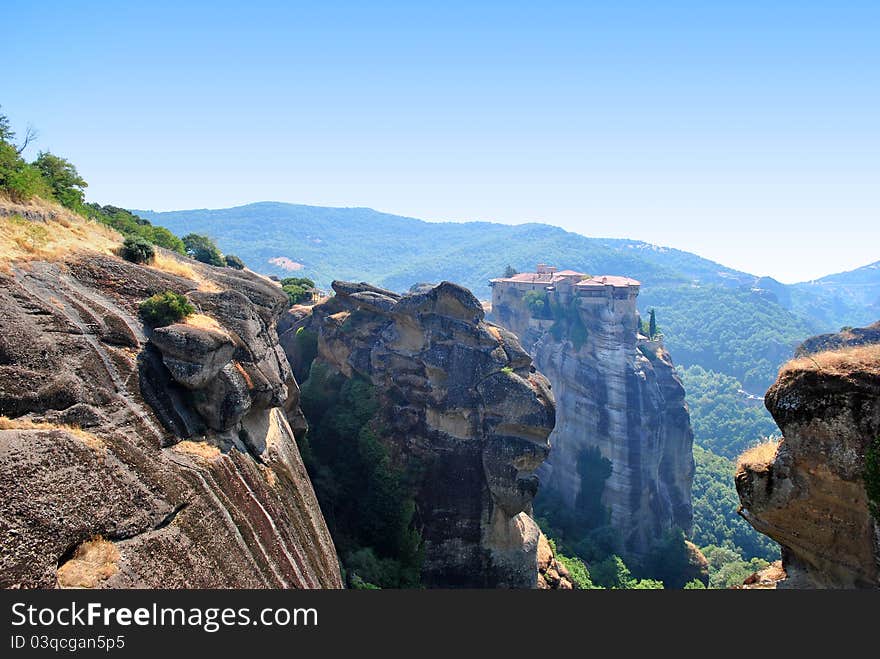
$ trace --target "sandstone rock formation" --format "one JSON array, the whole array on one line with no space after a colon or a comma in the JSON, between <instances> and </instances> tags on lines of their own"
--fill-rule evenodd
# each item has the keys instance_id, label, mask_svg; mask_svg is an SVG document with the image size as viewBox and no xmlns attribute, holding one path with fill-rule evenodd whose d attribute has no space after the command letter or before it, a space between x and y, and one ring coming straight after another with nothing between
<instances>
[{"instance_id":1,"label":"sandstone rock formation","mask_svg":"<svg viewBox=\"0 0 880 659\"><path fill-rule=\"evenodd\" d=\"M554 424L554 403L546 379L532 368L531 359L511 332L484 322L482 307L469 291L447 282L404 296L370 286L334 281L335 297L313 308L311 315L283 323L282 344L287 346L296 372L309 367L296 341L289 340L300 329L317 336L317 349L311 369L314 378L319 366L345 378L361 378L373 384L379 398L375 427L381 429L381 440L399 464L419 464L421 477L414 486L418 524L424 543L422 582L425 586L508 587L537 587L540 530L529 515L538 483L534 473L549 451L547 437ZM556 570L541 582L568 583ZM552 566L545 555L543 573Z\"/></svg>"},{"instance_id":2,"label":"sandstone rock formation","mask_svg":"<svg viewBox=\"0 0 880 659\"><path fill-rule=\"evenodd\" d=\"M774 453L760 460L748 453L741 458L735 482L741 501L741 515L756 529L782 544L782 567L788 578L775 580L778 588L880 588L880 525L878 521L878 500L880 496L880 345L866 345L804 355L785 365L764 400L784 436ZM829 344L842 345L839 337Z\"/></svg>"},{"instance_id":3,"label":"sandstone rock formation","mask_svg":"<svg viewBox=\"0 0 880 659\"><path fill-rule=\"evenodd\" d=\"M577 282L579 272L548 273L546 281L539 277L505 287L503 279L494 285L492 319L517 333L538 369L549 379L557 402L557 421L550 439L552 447L549 458L539 470L542 496L553 497L553 505L565 507L571 519L582 516L588 489L596 477L584 463L593 450L610 462L611 473L599 488L602 505L610 511L610 523L622 540L622 552L637 559L649 551L665 530L676 526L689 534L692 524L691 488L694 471L692 448L693 437L683 387L661 341L649 341L640 335L636 299L639 283L623 278L596 278L582 297L576 293L577 284L565 288L567 276ZM544 310L552 304L556 314L535 318L524 297L528 289L543 293L547 287ZM574 523L588 526L596 520Z\"/></svg>"},{"instance_id":4,"label":"sandstone rock formation","mask_svg":"<svg viewBox=\"0 0 880 659\"><path fill-rule=\"evenodd\" d=\"M341 579L334 547L299 455L287 416L296 419L298 389L277 339L275 322L286 306L284 294L275 285L249 272L207 267L162 252L162 267L134 265L111 255L85 252L62 252L56 258L13 262L0 276L0 547L0 586L50 588L60 584L106 587L341 587ZM138 317L138 302L166 289L187 295L200 313L189 321L151 331Z\"/></svg>"}]
</instances>

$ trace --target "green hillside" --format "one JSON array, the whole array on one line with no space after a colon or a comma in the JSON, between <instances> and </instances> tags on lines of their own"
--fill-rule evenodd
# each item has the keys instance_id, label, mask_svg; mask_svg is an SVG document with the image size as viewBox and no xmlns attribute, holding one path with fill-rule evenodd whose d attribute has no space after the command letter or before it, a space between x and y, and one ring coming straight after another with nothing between
<instances>
[{"instance_id":1,"label":"green hillside","mask_svg":"<svg viewBox=\"0 0 880 659\"><path fill-rule=\"evenodd\" d=\"M237 254L254 270L279 276L307 276L325 289L333 279L364 280L401 292L417 282L455 281L469 288L484 300L489 297L488 279L499 275L508 264L521 271L530 270L539 261L596 274L625 274L643 282L640 305L643 312L656 307L661 330L677 364L696 365L737 378L748 390L761 394L774 380L778 366L790 356L797 343L815 333L838 330L842 325L861 325L880 316L880 312L866 303L880 286L880 268L869 267L806 284L790 286L728 268L688 252L632 240L590 238L544 224L504 225L484 222L436 223L383 213L364 208L334 208L266 202L228 209L136 213L180 235L194 232L210 234L224 252Z\"/></svg>"}]
</instances>

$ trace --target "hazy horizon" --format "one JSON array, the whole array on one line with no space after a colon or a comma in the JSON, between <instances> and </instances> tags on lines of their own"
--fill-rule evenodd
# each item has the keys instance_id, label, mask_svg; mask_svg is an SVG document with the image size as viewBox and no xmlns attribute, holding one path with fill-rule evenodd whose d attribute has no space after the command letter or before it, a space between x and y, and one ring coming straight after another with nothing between
<instances>
[{"instance_id":1,"label":"hazy horizon","mask_svg":"<svg viewBox=\"0 0 880 659\"><path fill-rule=\"evenodd\" d=\"M855 269L880 259L880 38L880 2L701 3L697 1L521 4L484 1L412 7L411 3L253 3L161 2L122 6L108 1L31 3L14 0L4 5L4 19L16 28L0 44L0 52L17 65L4 72L3 109L17 131L32 123L41 135L28 157L45 148L72 160L89 183L87 199L129 208L225 208L262 199L292 199L310 205L372 208L433 221L543 222L591 237L629 238L688 251L736 269L790 283Z\"/></svg>"},{"instance_id":2,"label":"hazy horizon","mask_svg":"<svg viewBox=\"0 0 880 659\"><path fill-rule=\"evenodd\" d=\"M212 207L206 206L187 208L162 210L151 208L128 208L128 210L155 213L227 210L261 204L276 204L338 209L364 209L387 215L391 215L407 219L432 223L469 223L473 222L512 225L538 223L557 227L588 238L605 239L617 239L641 242L662 248L684 251L676 245L652 243L633 236L589 235L545 222L530 221L506 223L489 220L457 220L429 219L363 206L334 206L319 204L306 204L298 202L265 199L226 207ZM820 279L828 276L856 270L880 262L880 260L874 260L843 270L825 273L813 279ZM786 281L777 280L785 284L808 283L813 280ZM737 269L727 263L716 261L720 265L733 269ZM757 276L767 276L760 273L750 272L745 270L740 271ZM709 259L705 255L694 252L690 252L700 257ZM565 264L554 264L564 268Z\"/></svg>"}]
</instances>

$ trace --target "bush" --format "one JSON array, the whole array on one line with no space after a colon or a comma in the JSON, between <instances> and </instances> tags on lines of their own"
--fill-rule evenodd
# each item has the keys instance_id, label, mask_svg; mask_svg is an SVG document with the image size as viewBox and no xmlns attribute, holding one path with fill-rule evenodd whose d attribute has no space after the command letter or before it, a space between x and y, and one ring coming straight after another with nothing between
<instances>
[{"instance_id":1,"label":"bush","mask_svg":"<svg viewBox=\"0 0 880 659\"><path fill-rule=\"evenodd\" d=\"M225 255L225 260L226 266L238 270L242 270L246 268L245 264L242 259L236 256L231 254Z\"/></svg>"},{"instance_id":2,"label":"bush","mask_svg":"<svg viewBox=\"0 0 880 659\"><path fill-rule=\"evenodd\" d=\"M126 260L135 263L149 263L153 261L155 257L155 251L152 245L147 241L139 237L130 236L126 238L120 251L120 256Z\"/></svg>"},{"instance_id":3,"label":"bush","mask_svg":"<svg viewBox=\"0 0 880 659\"><path fill-rule=\"evenodd\" d=\"M288 296L289 302L291 306L307 301L312 299L313 295L314 284L313 280L306 278L285 278L281 280L282 289Z\"/></svg>"},{"instance_id":4,"label":"bush","mask_svg":"<svg viewBox=\"0 0 880 659\"><path fill-rule=\"evenodd\" d=\"M155 327L165 326L180 321L196 311L186 297L171 291L166 292L154 295L140 304L140 313L145 322Z\"/></svg>"},{"instance_id":5,"label":"bush","mask_svg":"<svg viewBox=\"0 0 880 659\"><path fill-rule=\"evenodd\" d=\"M593 589L598 588L593 583L586 565L579 559L575 557L568 557L556 552L556 560L564 567L568 570L570 579L575 589Z\"/></svg>"},{"instance_id":6,"label":"bush","mask_svg":"<svg viewBox=\"0 0 880 659\"><path fill-rule=\"evenodd\" d=\"M198 261L211 265L221 267L227 265L220 251L212 239L206 235L200 234L190 233L183 238L183 242L187 254Z\"/></svg>"}]
</instances>

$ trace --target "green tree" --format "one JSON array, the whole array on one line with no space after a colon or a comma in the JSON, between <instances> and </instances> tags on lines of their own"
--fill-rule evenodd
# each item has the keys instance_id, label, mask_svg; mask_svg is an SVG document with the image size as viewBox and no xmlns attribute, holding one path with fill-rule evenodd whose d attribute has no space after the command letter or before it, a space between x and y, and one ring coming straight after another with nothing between
<instances>
[{"instance_id":1,"label":"green tree","mask_svg":"<svg viewBox=\"0 0 880 659\"><path fill-rule=\"evenodd\" d=\"M37 168L48 185L54 198L65 207L78 211L82 208L84 199L84 191L88 184L79 174L75 167L70 161L49 152L40 152L33 164Z\"/></svg>"},{"instance_id":2,"label":"green tree","mask_svg":"<svg viewBox=\"0 0 880 659\"><path fill-rule=\"evenodd\" d=\"M525 293L523 300L526 306L533 318L542 319L548 319L551 317L549 313L550 309L546 292L534 290L530 290Z\"/></svg>"},{"instance_id":3,"label":"green tree","mask_svg":"<svg viewBox=\"0 0 880 659\"><path fill-rule=\"evenodd\" d=\"M83 211L87 217L107 225L126 236L137 236L153 244L182 254L186 253L183 241L164 227L152 225L149 221L124 209L110 205L101 206L95 203L90 203L83 206Z\"/></svg>"},{"instance_id":4,"label":"green tree","mask_svg":"<svg viewBox=\"0 0 880 659\"><path fill-rule=\"evenodd\" d=\"M18 154L14 146L4 141L0 141L0 190L4 191L12 200L17 202L26 201L36 196L48 199L52 199L52 192L39 170L35 167L25 162Z\"/></svg>"},{"instance_id":5,"label":"green tree","mask_svg":"<svg viewBox=\"0 0 880 659\"><path fill-rule=\"evenodd\" d=\"M682 588L692 572L689 553L685 541L685 534L679 529L675 528L664 532L660 539L652 548L644 562L643 569L644 573L660 580L667 586L671 588Z\"/></svg>"},{"instance_id":6,"label":"green tree","mask_svg":"<svg viewBox=\"0 0 880 659\"><path fill-rule=\"evenodd\" d=\"M221 253L212 239L206 235L202 234L191 233L183 237L183 243L187 254L198 261L215 266L224 266L225 262Z\"/></svg>"},{"instance_id":7,"label":"green tree","mask_svg":"<svg viewBox=\"0 0 880 659\"><path fill-rule=\"evenodd\" d=\"M4 142L11 143L15 136L15 134L11 127L8 117L4 114L0 113L0 141Z\"/></svg>"},{"instance_id":8,"label":"green tree","mask_svg":"<svg viewBox=\"0 0 880 659\"><path fill-rule=\"evenodd\" d=\"M510 278L518 274L518 271L515 269L509 264L505 267L504 274L504 278Z\"/></svg>"},{"instance_id":9,"label":"green tree","mask_svg":"<svg viewBox=\"0 0 880 659\"><path fill-rule=\"evenodd\" d=\"M653 340L657 334L657 329L656 316L655 309L651 308L649 314L649 318L648 337Z\"/></svg>"}]
</instances>

